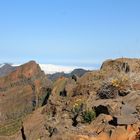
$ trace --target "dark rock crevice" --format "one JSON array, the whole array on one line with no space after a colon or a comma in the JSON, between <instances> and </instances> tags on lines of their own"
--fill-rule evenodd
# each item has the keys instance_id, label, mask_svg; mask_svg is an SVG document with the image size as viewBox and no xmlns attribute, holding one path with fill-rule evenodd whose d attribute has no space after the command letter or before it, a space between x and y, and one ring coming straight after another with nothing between
<instances>
[{"instance_id":1,"label":"dark rock crevice","mask_svg":"<svg viewBox=\"0 0 140 140\"><path fill-rule=\"evenodd\" d=\"M48 88L45 92L47 92L46 96L45 97L41 106L42 106L46 105L51 94L52 90L53 89Z\"/></svg>"},{"instance_id":2,"label":"dark rock crevice","mask_svg":"<svg viewBox=\"0 0 140 140\"><path fill-rule=\"evenodd\" d=\"M64 89L63 91L60 91L60 96L65 97L67 96L67 92L65 88Z\"/></svg>"},{"instance_id":3,"label":"dark rock crevice","mask_svg":"<svg viewBox=\"0 0 140 140\"><path fill-rule=\"evenodd\" d=\"M113 120L109 121L109 124L114 126L118 126L117 122L117 118L115 117L113 117Z\"/></svg>"},{"instance_id":4,"label":"dark rock crevice","mask_svg":"<svg viewBox=\"0 0 140 140\"><path fill-rule=\"evenodd\" d=\"M125 63L122 63L121 70L125 72L126 73L130 72L130 67L127 62L123 62Z\"/></svg>"},{"instance_id":5,"label":"dark rock crevice","mask_svg":"<svg viewBox=\"0 0 140 140\"><path fill-rule=\"evenodd\" d=\"M100 106L94 107L94 109L96 113L96 117L97 117L101 114L103 114L110 115L109 111L107 107L102 105L98 105Z\"/></svg>"},{"instance_id":6,"label":"dark rock crevice","mask_svg":"<svg viewBox=\"0 0 140 140\"><path fill-rule=\"evenodd\" d=\"M72 118L73 123L72 124L73 127L76 127L78 125L78 121L77 120L78 114Z\"/></svg>"},{"instance_id":7,"label":"dark rock crevice","mask_svg":"<svg viewBox=\"0 0 140 140\"><path fill-rule=\"evenodd\" d=\"M23 140L27 140L24 129L23 125L21 129L22 138Z\"/></svg>"}]
</instances>

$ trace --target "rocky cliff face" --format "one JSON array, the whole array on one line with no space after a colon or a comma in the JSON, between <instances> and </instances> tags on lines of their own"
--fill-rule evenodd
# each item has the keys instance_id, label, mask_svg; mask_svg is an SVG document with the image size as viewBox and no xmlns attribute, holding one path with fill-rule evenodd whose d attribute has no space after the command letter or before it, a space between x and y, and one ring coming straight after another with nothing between
<instances>
[{"instance_id":1,"label":"rocky cliff face","mask_svg":"<svg viewBox=\"0 0 140 140\"><path fill-rule=\"evenodd\" d=\"M0 118L5 122L7 121L6 114L14 112L3 108L5 103L9 102L8 107L11 107L15 111L16 118L20 118L20 115L25 113L27 108L33 114L26 115L22 120L21 127L17 128L13 135L7 136L3 136L1 132L0 139L5 140L68 140L140 140L140 89L139 64L140 60L136 59L118 59L104 62L101 69L102 70L89 72L76 80L72 78L67 78L63 77L59 78L51 85L51 89L48 90L49 93L43 101L42 107L39 107L42 102L38 100L43 97L42 90L45 91L47 80L44 79L44 75L38 66L35 62L31 62L22 66L14 72L0 81L2 97L0 108L5 116ZM18 81L22 82L24 78L26 82L23 84L16 84L16 86L8 86Z\"/></svg>"},{"instance_id":2,"label":"rocky cliff face","mask_svg":"<svg viewBox=\"0 0 140 140\"><path fill-rule=\"evenodd\" d=\"M43 104L43 100L47 94L48 90L47 92L48 82L46 77L45 79L45 75L44 72L42 72L38 64L37 64L33 61L30 62L25 64L21 66L16 68L16 70L12 72L8 75L0 78L0 126L0 133L6 133L5 126L10 123L11 123L12 126L12 123L18 127L21 125L19 124L15 124L15 120L17 122L25 115L30 113Z\"/></svg>"}]
</instances>

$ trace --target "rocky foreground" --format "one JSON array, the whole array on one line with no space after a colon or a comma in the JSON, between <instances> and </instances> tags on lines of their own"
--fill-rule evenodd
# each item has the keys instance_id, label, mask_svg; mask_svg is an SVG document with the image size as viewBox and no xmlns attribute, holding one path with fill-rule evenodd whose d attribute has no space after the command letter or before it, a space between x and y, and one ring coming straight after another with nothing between
<instances>
[{"instance_id":1,"label":"rocky foreground","mask_svg":"<svg viewBox=\"0 0 140 140\"><path fill-rule=\"evenodd\" d=\"M131 59L121 58L121 59L105 61L99 70L88 72L86 72L81 78L74 74L69 77L62 77L58 78L54 81L50 81L46 75L41 70L38 64L33 61L18 67L7 75L0 78L0 140L140 140L140 59Z\"/></svg>"}]
</instances>

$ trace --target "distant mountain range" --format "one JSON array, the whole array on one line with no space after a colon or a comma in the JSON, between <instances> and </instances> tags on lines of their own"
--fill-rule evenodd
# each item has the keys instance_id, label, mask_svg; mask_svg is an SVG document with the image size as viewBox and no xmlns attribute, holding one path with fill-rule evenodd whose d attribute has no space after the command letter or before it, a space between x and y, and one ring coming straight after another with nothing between
<instances>
[{"instance_id":1,"label":"distant mountain range","mask_svg":"<svg viewBox=\"0 0 140 140\"><path fill-rule=\"evenodd\" d=\"M13 71L16 70L16 66L12 66L12 65L8 63L3 63L5 64L0 64L0 77L7 75Z\"/></svg>"},{"instance_id":2,"label":"distant mountain range","mask_svg":"<svg viewBox=\"0 0 140 140\"><path fill-rule=\"evenodd\" d=\"M46 75L47 73L48 77L50 80L54 80L58 78L63 76L68 77L72 76L73 75L78 75L76 76L81 77L85 72L89 71L88 68L84 69L80 69L76 67L64 66L57 65L47 64L39 64L39 65L41 68L45 73ZM7 75L13 71L16 70L16 69L19 65L7 63L3 63L5 64L0 64L0 77Z\"/></svg>"},{"instance_id":3,"label":"distant mountain range","mask_svg":"<svg viewBox=\"0 0 140 140\"><path fill-rule=\"evenodd\" d=\"M86 72L89 72L89 70L81 69L74 69L73 71L69 73L59 72L52 74L48 74L48 79L52 80L53 81L54 81L61 77L65 77L69 78L73 76L74 75L79 77L83 76Z\"/></svg>"}]
</instances>

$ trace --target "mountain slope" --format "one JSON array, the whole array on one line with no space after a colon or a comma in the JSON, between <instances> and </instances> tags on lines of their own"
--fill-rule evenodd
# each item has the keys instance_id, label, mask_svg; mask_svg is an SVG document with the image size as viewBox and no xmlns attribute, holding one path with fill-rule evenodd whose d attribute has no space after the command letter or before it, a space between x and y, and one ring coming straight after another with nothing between
<instances>
[{"instance_id":1,"label":"mountain slope","mask_svg":"<svg viewBox=\"0 0 140 140\"><path fill-rule=\"evenodd\" d=\"M16 71L16 67L13 66L7 63L3 64L1 64L0 67L0 77L5 76L14 71L15 69Z\"/></svg>"}]
</instances>

